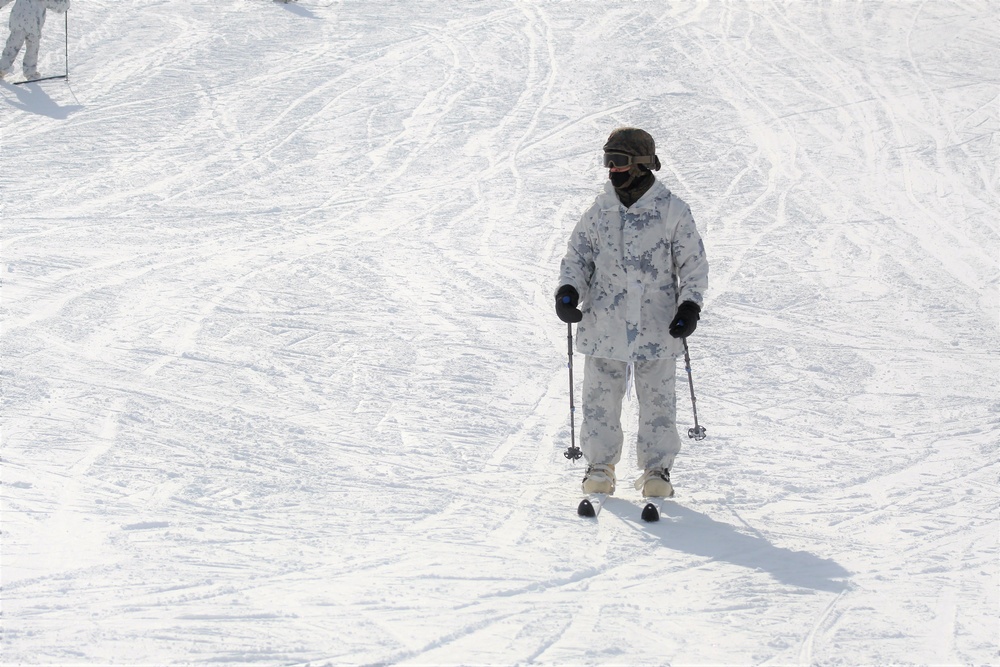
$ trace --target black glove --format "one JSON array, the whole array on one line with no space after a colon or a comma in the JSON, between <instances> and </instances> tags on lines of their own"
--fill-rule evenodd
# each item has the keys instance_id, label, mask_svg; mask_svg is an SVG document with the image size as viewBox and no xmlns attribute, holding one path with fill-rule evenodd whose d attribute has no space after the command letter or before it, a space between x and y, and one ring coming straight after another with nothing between
<instances>
[{"instance_id":1,"label":"black glove","mask_svg":"<svg viewBox=\"0 0 1000 667\"><path fill-rule=\"evenodd\" d=\"M560 287L556 294L556 313L560 320L567 323L577 323L581 321L582 317L582 313L577 307L579 300L579 292L571 285L567 284Z\"/></svg>"},{"instance_id":2,"label":"black glove","mask_svg":"<svg viewBox=\"0 0 1000 667\"><path fill-rule=\"evenodd\" d=\"M675 338L685 338L691 335L695 331L700 315L701 307L695 303L690 301L684 301L678 308L676 315L669 325L669 334Z\"/></svg>"}]
</instances>

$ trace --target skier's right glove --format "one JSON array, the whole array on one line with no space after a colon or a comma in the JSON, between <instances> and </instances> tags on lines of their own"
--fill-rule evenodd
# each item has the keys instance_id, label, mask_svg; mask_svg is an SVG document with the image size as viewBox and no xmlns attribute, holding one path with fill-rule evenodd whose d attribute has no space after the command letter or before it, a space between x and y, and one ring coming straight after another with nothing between
<instances>
[{"instance_id":1,"label":"skier's right glove","mask_svg":"<svg viewBox=\"0 0 1000 667\"><path fill-rule=\"evenodd\" d=\"M695 331L700 315L701 307L695 303L690 301L685 301L678 307L676 315L671 322L668 330L670 335L675 338L685 338L691 335Z\"/></svg>"},{"instance_id":2,"label":"skier's right glove","mask_svg":"<svg viewBox=\"0 0 1000 667\"><path fill-rule=\"evenodd\" d=\"M556 313L560 320L567 323L577 323L581 321L582 317L582 313L577 307L579 300L579 292L571 285L567 284L560 287L556 294Z\"/></svg>"}]
</instances>

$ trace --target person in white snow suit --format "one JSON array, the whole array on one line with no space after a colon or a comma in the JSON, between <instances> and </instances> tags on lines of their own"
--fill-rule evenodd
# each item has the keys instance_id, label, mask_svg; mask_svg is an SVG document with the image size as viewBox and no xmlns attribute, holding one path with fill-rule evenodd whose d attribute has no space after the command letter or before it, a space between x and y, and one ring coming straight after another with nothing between
<instances>
[{"instance_id":1,"label":"person in white snow suit","mask_svg":"<svg viewBox=\"0 0 1000 667\"><path fill-rule=\"evenodd\" d=\"M609 181L573 230L560 269L560 284L556 293L556 314L563 322L578 323L577 348L585 357L580 443L588 466L583 481L583 493L613 493L616 486L615 466L620 462L624 439L621 423L622 400L633 383L638 403L637 463L642 473L635 485L647 497L672 497L674 492L669 473L682 445L676 428L676 358L684 353L683 339L695 332L708 282L708 265L704 245L688 205L655 178L652 172L661 168L652 136L642 129L616 128L604 146L604 165L609 168Z\"/></svg>"},{"instance_id":2,"label":"person in white snow suit","mask_svg":"<svg viewBox=\"0 0 1000 667\"><path fill-rule=\"evenodd\" d=\"M29 80L39 78L37 67L38 53L42 29L48 9L58 12L66 12L69 8L70 0L0 0L0 9L14 1L9 20L10 34L0 57L0 78L4 77L11 68L22 46L25 46L22 67L25 78Z\"/></svg>"}]
</instances>

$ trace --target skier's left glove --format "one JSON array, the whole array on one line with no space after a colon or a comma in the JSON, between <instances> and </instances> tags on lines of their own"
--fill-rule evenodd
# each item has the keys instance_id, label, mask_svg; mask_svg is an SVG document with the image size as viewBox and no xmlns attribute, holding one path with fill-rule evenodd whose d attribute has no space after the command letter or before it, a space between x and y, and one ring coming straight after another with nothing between
<instances>
[{"instance_id":1,"label":"skier's left glove","mask_svg":"<svg viewBox=\"0 0 1000 667\"><path fill-rule=\"evenodd\" d=\"M676 315L669 325L669 334L675 338L685 338L691 335L695 331L700 315L701 307L697 304L690 301L684 301L678 308Z\"/></svg>"}]
</instances>

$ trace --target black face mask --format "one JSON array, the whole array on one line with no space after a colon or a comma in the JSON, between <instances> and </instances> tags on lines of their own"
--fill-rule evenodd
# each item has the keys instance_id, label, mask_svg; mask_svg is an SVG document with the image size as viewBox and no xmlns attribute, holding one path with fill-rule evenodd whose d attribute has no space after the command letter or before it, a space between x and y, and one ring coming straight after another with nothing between
<instances>
[{"instance_id":1,"label":"black face mask","mask_svg":"<svg viewBox=\"0 0 1000 667\"><path fill-rule=\"evenodd\" d=\"M609 169L609 177L612 184L615 188L620 189L626 187L632 181L633 177L632 173L630 171L616 172L611 172Z\"/></svg>"},{"instance_id":2,"label":"black face mask","mask_svg":"<svg viewBox=\"0 0 1000 667\"><path fill-rule=\"evenodd\" d=\"M635 203L652 185L655 179L650 171L642 166L632 168L626 172L609 172L609 178L621 203L628 207Z\"/></svg>"}]
</instances>

